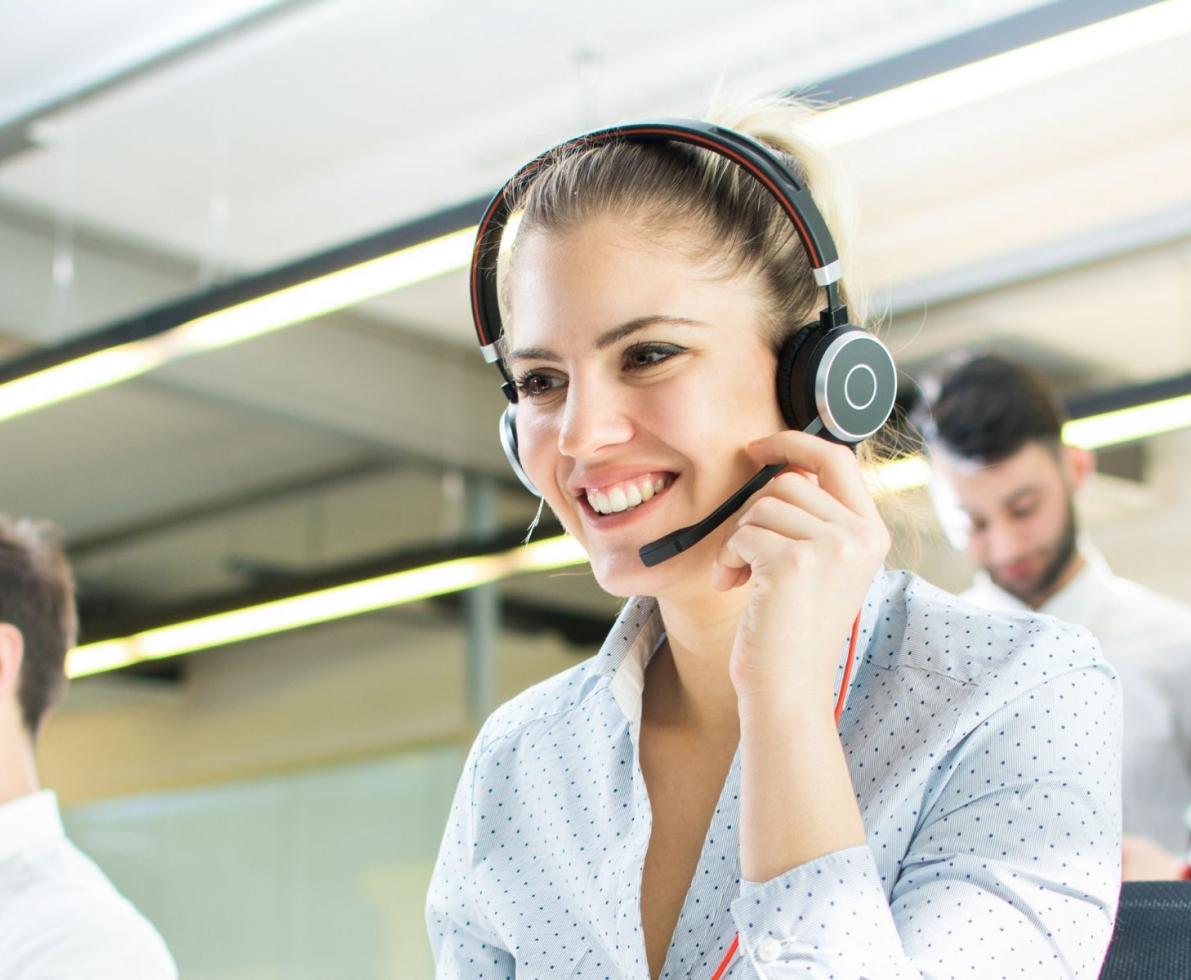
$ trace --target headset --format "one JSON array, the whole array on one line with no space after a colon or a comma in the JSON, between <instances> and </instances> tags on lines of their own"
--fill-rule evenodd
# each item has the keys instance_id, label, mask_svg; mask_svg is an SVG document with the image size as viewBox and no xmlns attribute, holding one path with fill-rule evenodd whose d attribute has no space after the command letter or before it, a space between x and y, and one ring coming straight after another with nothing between
<instances>
[{"instance_id":1,"label":"headset","mask_svg":"<svg viewBox=\"0 0 1191 980\"><path fill-rule=\"evenodd\" d=\"M848 312L839 295L842 270L835 244L806 184L768 147L734 130L697 120L674 119L617 125L582 134L549 149L523 166L492 198L478 226L470 273L471 305L477 337L485 360L496 365L503 378L502 390L509 402L499 420L500 443L513 470L530 493L541 496L520 463L516 431L517 388L498 348L503 331L497 292L497 261L514 191L572 148L585 149L615 142L684 144L710 151L735 163L759 181L789 217L808 258L816 281L826 292L826 302L817 319L793 332L780 349L776 381L777 401L787 426L852 447L881 429L892 412L897 392L897 371L888 349L872 334L848 322ZM640 548L642 563L650 567L673 557L702 540L786 467L782 464L767 465L703 521L675 531Z\"/></svg>"}]
</instances>

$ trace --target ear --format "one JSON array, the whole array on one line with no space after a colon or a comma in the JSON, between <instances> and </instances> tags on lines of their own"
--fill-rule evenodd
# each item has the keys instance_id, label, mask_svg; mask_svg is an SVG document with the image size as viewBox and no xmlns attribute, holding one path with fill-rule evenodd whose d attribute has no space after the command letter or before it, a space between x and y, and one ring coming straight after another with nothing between
<instances>
[{"instance_id":1,"label":"ear","mask_svg":"<svg viewBox=\"0 0 1191 980\"><path fill-rule=\"evenodd\" d=\"M1083 447L1064 445L1061 448L1063 467L1073 492L1079 490L1091 474L1095 472L1096 461L1094 452Z\"/></svg>"},{"instance_id":2,"label":"ear","mask_svg":"<svg viewBox=\"0 0 1191 980\"><path fill-rule=\"evenodd\" d=\"M23 659L23 636L19 629L8 623L0 622L0 695L12 691L16 691Z\"/></svg>"}]
</instances>

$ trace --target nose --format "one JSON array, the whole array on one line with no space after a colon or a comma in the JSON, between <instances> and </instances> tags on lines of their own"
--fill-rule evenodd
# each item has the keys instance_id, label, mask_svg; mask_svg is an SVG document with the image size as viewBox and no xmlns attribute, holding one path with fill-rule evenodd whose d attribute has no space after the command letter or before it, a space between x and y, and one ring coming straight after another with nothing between
<instances>
[{"instance_id":1,"label":"nose","mask_svg":"<svg viewBox=\"0 0 1191 980\"><path fill-rule=\"evenodd\" d=\"M1012 522L1002 521L995 521L986 530L986 545L989 563L995 565L1003 565L1014 561L1022 556L1022 550L1021 536Z\"/></svg>"},{"instance_id":2,"label":"nose","mask_svg":"<svg viewBox=\"0 0 1191 980\"><path fill-rule=\"evenodd\" d=\"M598 454L601 449L625 443L632 436L632 427L622 402L615 392L595 382L577 382L573 376L568 385L558 436L559 452L573 458L585 458Z\"/></svg>"}]
</instances>

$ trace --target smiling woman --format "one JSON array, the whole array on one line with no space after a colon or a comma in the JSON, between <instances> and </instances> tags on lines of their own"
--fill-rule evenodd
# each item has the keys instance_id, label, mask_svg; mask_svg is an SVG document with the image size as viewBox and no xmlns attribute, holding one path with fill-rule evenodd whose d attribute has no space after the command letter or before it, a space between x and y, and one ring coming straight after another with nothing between
<instances>
[{"instance_id":1,"label":"smiling woman","mask_svg":"<svg viewBox=\"0 0 1191 980\"><path fill-rule=\"evenodd\" d=\"M472 286L481 344L503 372L513 408L505 417L511 459L585 550L600 586L628 601L597 657L526 692L495 712L478 736L459 786L428 899L428 920L440 977L956 976L961 974L1096 975L1109 937L1119 878L1117 681L1085 634L1047 620L982 613L906 574L882 570L890 539L849 448L881 425L892 400L892 361L871 335L849 324L841 273L830 232L839 203L816 156L796 136L808 110L772 102L722 111L708 123L648 123L578 138L536 160L503 190L488 213L521 215L514 245L506 254L499 312L488 303L498 245L482 223ZM701 528L663 560L643 561L649 545L689 527Z\"/></svg>"}]
</instances>

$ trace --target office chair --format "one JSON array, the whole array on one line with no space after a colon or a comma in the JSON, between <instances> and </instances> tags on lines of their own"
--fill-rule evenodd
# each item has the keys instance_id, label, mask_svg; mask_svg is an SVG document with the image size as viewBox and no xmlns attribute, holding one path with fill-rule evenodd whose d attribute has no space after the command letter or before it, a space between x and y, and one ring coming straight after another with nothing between
<instances>
[{"instance_id":1,"label":"office chair","mask_svg":"<svg viewBox=\"0 0 1191 980\"><path fill-rule=\"evenodd\" d=\"M1149 882L1127 882L1123 884L1115 928L1099 980L1177 980L1191 977L1191 881L1153 881Z\"/></svg>"}]
</instances>

